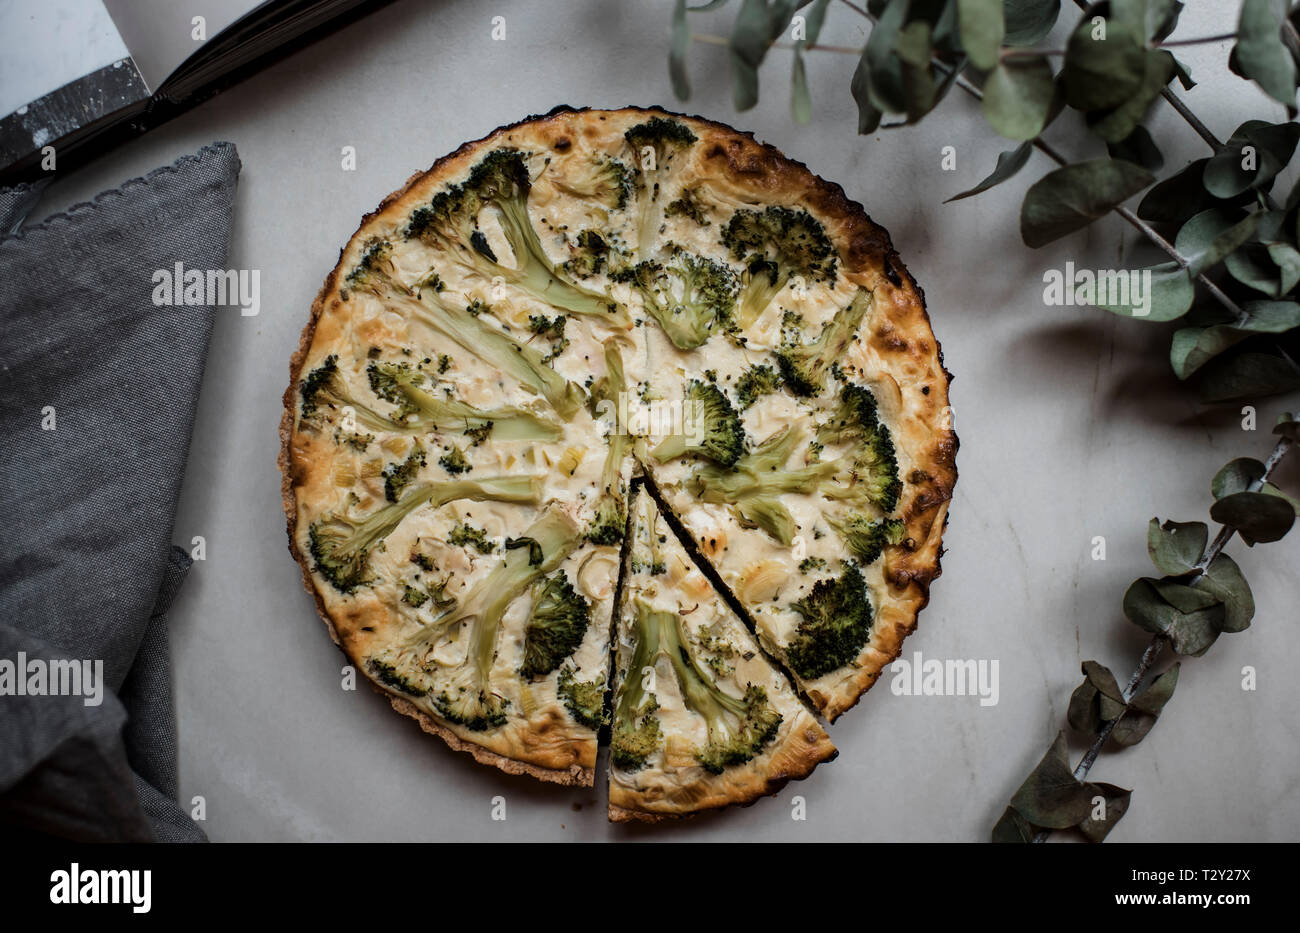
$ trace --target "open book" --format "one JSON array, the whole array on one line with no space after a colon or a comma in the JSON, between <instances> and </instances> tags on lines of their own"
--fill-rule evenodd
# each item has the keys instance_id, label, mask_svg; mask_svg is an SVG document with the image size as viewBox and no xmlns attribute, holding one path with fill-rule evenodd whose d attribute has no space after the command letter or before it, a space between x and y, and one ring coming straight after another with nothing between
<instances>
[{"instance_id":1,"label":"open book","mask_svg":"<svg viewBox=\"0 0 1300 933\"><path fill-rule=\"evenodd\" d=\"M5 47L0 72L0 159L0 187L38 178L55 168L64 170L160 123L243 78L270 61L383 4L387 0L208 0L195 4L179 4L171 0L34 0L0 4L0 36Z\"/></svg>"}]
</instances>

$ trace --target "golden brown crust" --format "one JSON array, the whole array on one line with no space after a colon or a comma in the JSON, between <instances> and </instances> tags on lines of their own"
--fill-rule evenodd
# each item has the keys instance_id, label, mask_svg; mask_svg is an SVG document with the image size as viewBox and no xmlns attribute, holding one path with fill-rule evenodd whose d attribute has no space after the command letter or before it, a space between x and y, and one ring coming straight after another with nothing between
<instances>
[{"instance_id":1,"label":"golden brown crust","mask_svg":"<svg viewBox=\"0 0 1300 933\"><path fill-rule=\"evenodd\" d=\"M704 773L687 784L679 785L664 793L661 786L654 793L643 792L611 779L609 793L609 819L614 822L640 821L649 822L686 817L731 806L747 806L766 796L778 793L788 782L805 778L822 762L833 760L838 753L826 732L809 713L804 712L783 734L777 745L745 765L727 769L719 775Z\"/></svg>"},{"instance_id":2,"label":"golden brown crust","mask_svg":"<svg viewBox=\"0 0 1300 933\"><path fill-rule=\"evenodd\" d=\"M300 545L300 486L325 460L324 446L301 440L295 448L297 389L327 308L338 302L341 271L373 227L404 216L435 189L463 172L482 149L512 136L550 146L575 135L598 141L622 132L622 119L666 114L686 122L699 137L697 166L741 200L795 204L806 206L826 225L850 280L875 292L880 313L872 316L864 352L899 384L905 417L895 430L897 444L907 452L907 486L899 509L907 528L905 544L887 549L883 559L888 591L882 595L872 639L849 676L809 686L805 694L830 721L854 705L901 650L902 641L916 626L917 614L928 603L930 582L940 574L941 538L956 476L957 440L949 422L948 387L951 378L930 327L923 294L896 254L888 236L839 185L823 180L773 148L723 124L657 109L628 108L618 111L558 109L498 129L438 160L428 171L417 173L364 218L319 291L290 366L290 383L285 392L279 458L290 551L301 567L304 583L334 641L364 670L351 638L370 615L382 612L378 605L354 609L343 633L314 582L310 561ZM425 730L441 737L452 747L511 773L524 773L559 783L592 783L594 767L594 741L568 764L557 751L551 768L545 760L520 761L461 736L408 701L390 694L395 709L418 719ZM804 742L788 764L771 777L743 788L740 798L749 802L806 773L830 756L819 742ZM611 820L639 811L610 799ZM740 801L720 798L703 809ZM715 800L706 786L704 800Z\"/></svg>"}]
</instances>

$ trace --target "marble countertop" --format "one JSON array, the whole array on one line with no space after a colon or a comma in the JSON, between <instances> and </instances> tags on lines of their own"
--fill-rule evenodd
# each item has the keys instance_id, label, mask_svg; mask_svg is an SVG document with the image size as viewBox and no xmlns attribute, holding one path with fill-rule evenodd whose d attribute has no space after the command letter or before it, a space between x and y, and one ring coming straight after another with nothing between
<instances>
[{"instance_id":1,"label":"marble countertop","mask_svg":"<svg viewBox=\"0 0 1300 933\"><path fill-rule=\"evenodd\" d=\"M998 703L984 706L976 696L906 696L890 691L890 674L831 730L840 758L758 805L653 830L608 825L602 789L561 789L486 769L424 734L370 689L341 689L343 657L327 636L287 551L276 461L281 392L311 301L361 217L413 173L466 140L555 105L673 104L665 64L670 4L574 0L552 3L405 2L386 7L51 187L41 210L61 209L217 138L237 143L243 162L230 267L261 270L261 313L221 312L215 328L175 540L206 539L206 560L193 569L171 615L183 801L205 799L205 829L213 840L940 840L981 841L1063 723L1082 660L1095 658L1126 677L1146 640L1119 611L1127 583L1153 571L1144 552L1147 519L1207 520L1210 477L1233 456L1265 457L1279 400L1261 405L1258 432L1243 431L1238 410L1204 410L1178 385L1167 364L1168 329L1085 308L1044 305L1044 271L1134 264L1135 233L1114 216L1040 251L1023 247L1016 230L1020 196L1050 165L1037 153L1016 180L972 200L941 203L985 176L1005 148L959 91L918 127L856 137L848 56L809 55L815 119L802 127L789 118L789 53L775 52L762 72L763 103L743 114L731 107L723 50L696 44L691 59L697 94L684 108L749 130L843 187L887 230L923 290L951 372L960 468L940 578L903 657L998 661ZM1130 810L1111 837L1115 841L1300 840L1297 597L1300 533L1277 545L1228 547L1251 581L1258 607L1254 626L1184 664L1176 697L1143 745L1103 757L1092 777L1134 789ZM1226 70L1226 45L1184 50L1200 86L1183 96L1222 139L1247 115L1282 119L1282 109ZM1208 154L1204 144L1161 103L1153 123L1171 167ZM1195 3L1184 13L1180 36L1224 32L1223 18ZM854 46L864 38L859 21L834 10L821 41ZM1102 147L1061 122L1049 135L1065 151L1096 157ZM1300 467L1289 463L1280 481L1300 488ZM356 147L356 171L341 168L344 146ZM492 40L492 16L505 17L506 39ZM1257 690L1242 690L1244 667L1257 670ZM1105 561L1092 559L1095 536L1107 540ZM491 819L496 797L505 798L507 820ZM793 820L795 796L803 797L807 819ZM941 164L947 146L955 151L954 171Z\"/></svg>"}]
</instances>

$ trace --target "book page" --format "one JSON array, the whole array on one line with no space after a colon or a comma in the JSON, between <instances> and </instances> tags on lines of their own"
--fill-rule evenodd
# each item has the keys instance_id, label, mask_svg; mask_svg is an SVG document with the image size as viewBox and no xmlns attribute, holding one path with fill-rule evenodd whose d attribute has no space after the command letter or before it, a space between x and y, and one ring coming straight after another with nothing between
<instances>
[{"instance_id":1,"label":"book page","mask_svg":"<svg viewBox=\"0 0 1300 933\"><path fill-rule=\"evenodd\" d=\"M4 54L0 56L0 117L6 116L67 84L127 57L128 51L101 0L45 0L39 3L0 2L0 34L4 42Z\"/></svg>"},{"instance_id":2,"label":"book page","mask_svg":"<svg viewBox=\"0 0 1300 933\"><path fill-rule=\"evenodd\" d=\"M271 3L275 0L198 0L188 3L177 3L172 0L102 0L136 64L151 90L155 92L180 64L236 20L265 3ZM202 38L195 38L200 26L193 21L202 16Z\"/></svg>"}]
</instances>

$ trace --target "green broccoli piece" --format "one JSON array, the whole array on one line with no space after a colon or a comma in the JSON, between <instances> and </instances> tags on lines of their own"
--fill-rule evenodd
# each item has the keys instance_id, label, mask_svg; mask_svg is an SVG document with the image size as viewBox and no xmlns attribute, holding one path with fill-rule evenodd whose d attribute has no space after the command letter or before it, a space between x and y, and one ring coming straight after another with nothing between
<instances>
[{"instance_id":1,"label":"green broccoli piece","mask_svg":"<svg viewBox=\"0 0 1300 933\"><path fill-rule=\"evenodd\" d=\"M847 563L839 578L827 578L817 582L809 594L792 604L791 608L802 617L794 636L785 648L786 657L795 673L804 680L812 680L845 666L857 658L870 635L873 619L872 610L864 578L855 564Z\"/></svg>"},{"instance_id":2,"label":"green broccoli piece","mask_svg":"<svg viewBox=\"0 0 1300 933\"><path fill-rule=\"evenodd\" d=\"M403 462L390 464L384 469L382 474L385 481L385 497L389 503L397 503L405 489L415 478L426 462L426 455L423 447L417 439Z\"/></svg>"},{"instance_id":3,"label":"green broccoli piece","mask_svg":"<svg viewBox=\"0 0 1300 933\"><path fill-rule=\"evenodd\" d=\"M457 432L467 436L492 434L502 440L531 440L554 441L563 436L562 426L554 420L526 408L511 406L482 410L456 400L437 398L420 388L425 376L407 363L371 362L366 370L371 390L380 398L399 406L394 416L399 430L422 433Z\"/></svg>"},{"instance_id":4,"label":"green broccoli piece","mask_svg":"<svg viewBox=\"0 0 1300 933\"><path fill-rule=\"evenodd\" d=\"M565 271L579 278L587 279L603 271L608 263L611 251L611 247L599 233L590 229L584 229L577 235L572 257L564 263Z\"/></svg>"},{"instance_id":5,"label":"green broccoli piece","mask_svg":"<svg viewBox=\"0 0 1300 933\"><path fill-rule=\"evenodd\" d=\"M529 315L529 329L535 335L551 340L551 352L542 358L549 363L558 357L568 346L570 342L565 335L565 331L568 319L565 315L556 315L553 319L549 319L544 315Z\"/></svg>"},{"instance_id":6,"label":"green broccoli piece","mask_svg":"<svg viewBox=\"0 0 1300 933\"><path fill-rule=\"evenodd\" d=\"M567 278L548 256L530 219L527 206L531 185L526 154L509 148L491 151L472 168L465 183L451 186L434 197L429 205L414 210L404 234L442 252L448 259L489 281L497 277L536 299L571 313L599 316L622 328L631 325L626 311L604 295L579 286ZM495 208L504 234L513 254L513 265L503 265L476 224L479 214L486 208Z\"/></svg>"},{"instance_id":7,"label":"green broccoli piece","mask_svg":"<svg viewBox=\"0 0 1300 933\"><path fill-rule=\"evenodd\" d=\"M408 584L404 586L403 601L414 608L418 608L428 601L430 597L427 593Z\"/></svg>"},{"instance_id":8,"label":"green broccoli piece","mask_svg":"<svg viewBox=\"0 0 1300 933\"><path fill-rule=\"evenodd\" d=\"M770 703L764 688L750 683L741 698L734 697L722 690L707 669L694 655L679 614L655 609L642 600L636 600L633 638L636 644L616 709L612 750L635 765L658 746L658 722L653 728L655 743L648 741L644 700L643 672L662 656L669 661L687 708L704 719L707 731L707 742L696 750L696 759L707 772L719 775L726 767L745 763L755 757L775 737L783 718ZM635 770L616 758L615 763L627 770ZM626 737L626 745L618 745L618 736Z\"/></svg>"},{"instance_id":9,"label":"green broccoli piece","mask_svg":"<svg viewBox=\"0 0 1300 933\"><path fill-rule=\"evenodd\" d=\"M642 295L645 309L656 321L676 347L687 350L701 347L714 332L730 326L739 285L734 273L725 264L676 248L665 262L647 260L618 270L609 276L614 281L627 283Z\"/></svg>"},{"instance_id":10,"label":"green broccoli piece","mask_svg":"<svg viewBox=\"0 0 1300 933\"><path fill-rule=\"evenodd\" d=\"M509 702L492 682L492 670L503 616L510 604L546 575L556 570L582 539L576 526L561 510L553 508L544 513L521 538L507 543L506 554L486 576L462 595L456 606L425 625L398 645L383 659L431 697L439 715L472 731L484 731L504 725ZM434 651L441 639L454 633L467 644L467 652L456 660L445 660Z\"/></svg>"},{"instance_id":11,"label":"green broccoli piece","mask_svg":"<svg viewBox=\"0 0 1300 933\"><path fill-rule=\"evenodd\" d=\"M824 385L826 372L841 357L854 339L863 320L873 301L872 292L860 288L847 308L840 310L823 328L818 338L811 343L804 344L798 328L783 327L783 343L777 354L777 360L784 383L794 395L807 397L819 394Z\"/></svg>"},{"instance_id":12,"label":"green broccoli piece","mask_svg":"<svg viewBox=\"0 0 1300 933\"><path fill-rule=\"evenodd\" d=\"M687 413L686 406L690 406L692 431L685 430L669 436L654 448L652 455L661 462L667 462L687 454L703 456L723 466L733 466L745 452L745 435L741 419L723 392L715 385L693 380L687 387L683 412L684 423Z\"/></svg>"},{"instance_id":13,"label":"green broccoli piece","mask_svg":"<svg viewBox=\"0 0 1300 933\"><path fill-rule=\"evenodd\" d=\"M612 211L626 207L632 186L631 174L622 161L602 154L592 153L587 158L566 160L564 174L555 174L552 178L552 184L559 190L573 196L595 201Z\"/></svg>"},{"instance_id":14,"label":"green broccoli piece","mask_svg":"<svg viewBox=\"0 0 1300 933\"><path fill-rule=\"evenodd\" d=\"M833 460L815 462L789 469L786 465L801 442L801 434L787 426L763 441L754 451L739 459L731 470L709 463L701 463L687 480L687 489L705 501L732 505L741 521L762 528L784 545L790 546L797 527L788 509L779 501L782 494L811 493L861 509L872 508L888 513L896 506L901 486L889 433L881 424L866 443Z\"/></svg>"},{"instance_id":15,"label":"green broccoli piece","mask_svg":"<svg viewBox=\"0 0 1300 933\"><path fill-rule=\"evenodd\" d=\"M448 534L447 542L453 546L466 547L473 547L482 554L491 554L496 547L486 534L484 529L472 526L467 523L461 522Z\"/></svg>"},{"instance_id":16,"label":"green broccoli piece","mask_svg":"<svg viewBox=\"0 0 1300 933\"><path fill-rule=\"evenodd\" d=\"M416 508L427 505L437 507L461 499L539 504L543 484L539 477L521 476L502 476L479 480L457 480L416 484L408 488L399 501L385 506L360 519L340 514L326 514L309 527L309 551L315 562L315 569L340 592L347 594L370 582L369 559L371 550L385 538Z\"/></svg>"},{"instance_id":17,"label":"green broccoli piece","mask_svg":"<svg viewBox=\"0 0 1300 933\"><path fill-rule=\"evenodd\" d=\"M836 275L837 261L834 249L821 223L805 211L773 205L761 211L744 209L736 212L722 232L721 241L730 251L733 258L744 263L743 288L738 317L739 330L744 330L752 325L775 297L795 275L803 276L808 283L820 282L833 283Z\"/></svg>"},{"instance_id":18,"label":"green broccoli piece","mask_svg":"<svg viewBox=\"0 0 1300 933\"><path fill-rule=\"evenodd\" d=\"M666 217L686 217L702 227L710 226L711 222L707 215L707 208L699 198L697 189L683 189L679 197L666 206L664 213Z\"/></svg>"},{"instance_id":19,"label":"green broccoli piece","mask_svg":"<svg viewBox=\"0 0 1300 933\"><path fill-rule=\"evenodd\" d=\"M595 508L595 514L587 532L587 539L594 544L605 546L615 545L622 541L626 533L627 513L627 497L622 478L622 466L631 439L620 424L614 423L607 437L608 448L602 472L602 486ZM617 405L619 396L627 390L622 357L615 340L611 338L604 343L606 374L593 388L592 402Z\"/></svg>"},{"instance_id":20,"label":"green broccoli piece","mask_svg":"<svg viewBox=\"0 0 1300 933\"><path fill-rule=\"evenodd\" d=\"M736 385L736 393L742 410L749 408L762 396L773 393L780 387L781 379L777 371L767 365L759 364L751 368L738 379Z\"/></svg>"},{"instance_id":21,"label":"green broccoli piece","mask_svg":"<svg viewBox=\"0 0 1300 933\"><path fill-rule=\"evenodd\" d=\"M462 475L474 469L466 459L463 452L459 446L452 444L439 459L438 463L451 475Z\"/></svg>"},{"instance_id":22,"label":"green broccoli piece","mask_svg":"<svg viewBox=\"0 0 1300 933\"><path fill-rule=\"evenodd\" d=\"M626 130L625 139L633 154L634 173L637 186L638 233L636 248L637 256L642 259L649 257L649 246L657 234L661 221L657 207L660 184L658 178L669 170L673 156L697 142L697 137L684 124L665 118L656 117Z\"/></svg>"},{"instance_id":23,"label":"green broccoli piece","mask_svg":"<svg viewBox=\"0 0 1300 933\"><path fill-rule=\"evenodd\" d=\"M575 721L594 730L598 729L609 723L609 717L604 707L605 684L599 681L581 682L575 680L575 670L566 666L560 673L557 682L558 695Z\"/></svg>"},{"instance_id":24,"label":"green broccoli piece","mask_svg":"<svg viewBox=\"0 0 1300 933\"><path fill-rule=\"evenodd\" d=\"M813 571L826 569L827 565L827 561L822 557L810 556L801 561L798 568L803 575Z\"/></svg>"},{"instance_id":25,"label":"green broccoli piece","mask_svg":"<svg viewBox=\"0 0 1300 933\"><path fill-rule=\"evenodd\" d=\"M871 519L856 513L845 518L827 516L828 523L837 531L851 555L864 567L879 558L886 546L900 544L904 538L905 526L902 521L895 519Z\"/></svg>"},{"instance_id":26,"label":"green broccoli piece","mask_svg":"<svg viewBox=\"0 0 1300 933\"><path fill-rule=\"evenodd\" d=\"M426 692L399 673L395 667L379 659L372 658L368 661L367 666L373 678L386 687L414 697L424 696Z\"/></svg>"},{"instance_id":27,"label":"green broccoli piece","mask_svg":"<svg viewBox=\"0 0 1300 933\"><path fill-rule=\"evenodd\" d=\"M561 570L541 583L526 629L523 662L520 672L523 677L534 678L543 676L557 669L580 645L590 623L590 606L587 600L575 590L566 574Z\"/></svg>"},{"instance_id":28,"label":"green broccoli piece","mask_svg":"<svg viewBox=\"0 0 1300 933\"><path fill-rule=\"evenodd\" d=\"M353 273L357 286L408 312L411 318L450 339L494 368L516 380L528 390L544 396L559 415L568 421L581 406L584 393L580 387L566 380L549 365L538 351L520 343L467 308L453 302L437 289L407 287L391 276L391 263L386 242L381 251L364 266L360 265Z\"/></svg>"},{"instance_id":29,"label":"green broccoli piece","mask_svg":"<svg viewBox=\"0 0 1300 933\"><path fill-rule=\"evenodd\" d=\"M654 500L647 495L641 494L637 500L642 509L638 527L644 530L645 541L638 540L630 555L629 568L632 573L649 572L652 576L666 573L666 560L662 546L667 538L658 529L658 520L659 514Z\"/></svg>"}]
</instances>

